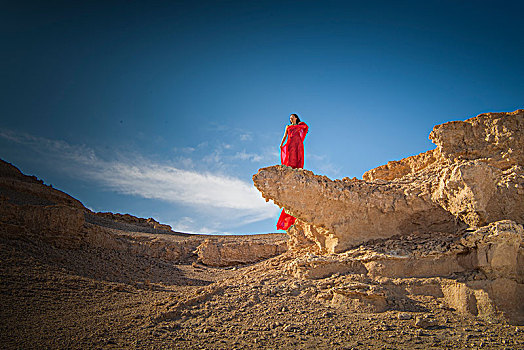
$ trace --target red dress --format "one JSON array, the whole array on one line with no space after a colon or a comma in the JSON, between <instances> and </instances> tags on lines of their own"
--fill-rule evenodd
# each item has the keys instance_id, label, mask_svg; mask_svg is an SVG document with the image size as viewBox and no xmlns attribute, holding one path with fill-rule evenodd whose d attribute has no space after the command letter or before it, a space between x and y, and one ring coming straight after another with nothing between
<instances>
[{"instance_id":1,"label":"red dress","mask_svg":"<svg viewBox=\"0 0 524 350\"><path fill-rule=\"evenodd\" d=\"M294 168L303 168L304 162L304 149L303 142L308 131L308 126L303 122L298 123L300 124L288 126L287 133L287 140L281 150L281 164ZM277 229L287 230L292 225L293 225L296 219L292 216L286 213L284 209L283 209L277 223Z\"/></svg>"}]
</instances>

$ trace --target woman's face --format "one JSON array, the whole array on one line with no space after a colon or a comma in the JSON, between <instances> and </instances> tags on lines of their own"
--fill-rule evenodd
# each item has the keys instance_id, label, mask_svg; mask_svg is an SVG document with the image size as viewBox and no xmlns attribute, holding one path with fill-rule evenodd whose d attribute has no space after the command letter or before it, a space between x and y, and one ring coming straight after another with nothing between
<instances>
[{"instance_id":1,"label":"woman's face","mask_svg":"<svg viewBox=\"0 0 524 350\"><path fill-rule=\"evenodd\" d=\"M296 122L297 118L293 115L292 116L291 114L290 119L291 124L296 124Z\"/></svg>"}]
</instances>

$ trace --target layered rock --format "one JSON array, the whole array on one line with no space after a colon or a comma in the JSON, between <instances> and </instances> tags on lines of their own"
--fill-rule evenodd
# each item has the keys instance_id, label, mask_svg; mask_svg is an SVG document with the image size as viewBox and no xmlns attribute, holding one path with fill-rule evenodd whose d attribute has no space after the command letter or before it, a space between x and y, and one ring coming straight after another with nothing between
<instances>
[{"instance_id":1,"label":"layered rock","mask_svg":"<svg viewBox=\"0 0 524 350\"><path fill-rule=\"evenodd\" d=\"M9 202L4 198L0 198L0 235L12 239L28 240L41 239L59 247L78 248L82 245L84 234L82 231L84 224L84 211L78 208L66 206L61 204L44 206L36 205L15 205Z\"/></svg>"},{"instance_id":2,"label":"layered rock","mask_svg":"<svg viewBox=\"0 0 524 350\"><path fill-rule=\"evenodd\" d=\"M197 247L196 252L198 256L198 260L202 263L209 266L229 266L252 263L278 255L287 250L286 240L282 238L280 234L272 235L263 235L256 237L252 237L248 240L242 241L237 240L233 241L225 239L207 239Z\"/></svg>"},{"instance_id":3,"label":"layered rock","mask_svg":"<svg viewBox=\"0 0 524 350\"><path fill-rule=\"evenodd\" d=\"M376 168L364 174L364 180L352 179L332 180L303 169L293 169L280 165L261 169L252 179L266 200L272 200L298 219L296 225L287 232L293 237L289 243L299 245L310 239L326 252L340 252L368 240L420 232L455 232L467 226L476 228L498 220L510 219L518 223L524 223L524 173L523 169L524 129L524 109L509 113L486 113L465 121L451 122L435 126L429 137L437 145L436 149Z\"/></svg>"},{"instance_id":4,"label":"layered rock","mask_svg":"<svg viewBox=\"0 0 524 350\"><path fill-rule=\"evenodd\" d=\"M524 108L510 113L485 113L463 121L454 121L435 126L429 137L437 146L439 161L446 160L451 161L481 159L491 165L504 170L516 165L524 165Z\"/></svg>"},{"instance_id":5,"label":"layered rock","mask_svg":"<svg viewBox=\"0 0 524 350\"><path fill-rule=\"evenodd\" d=\"M383 180L390 181L404 176L411 173L414 173L427 167L434 163L437 160L436 155L438 155L436 150L429 150L429 151L397 161L390 161L386 164L370 170L363 174L363 180L368 181Z\"/></svg>"},{"instance_id":6,"label":"layered rock","mask_svg":"<svg viewBox=\"0 0 524 350\"><path fill-rule=\"evenodd\" d=\"M405 158L399 161L391 161L384 165L370 170L363 174L363 179L367 181L382 180L391 180L402 177L410 173L414 173L435 163L452 162L460 160L467 160L480 159L503 170L510 168L511 166L524 164L524 138L522 130L524 130L524 110L520 109L510 113L487 113L462 121L454 121L435 126L429 136L430 140L437 145L437 148L417 155Z\"/></svg>"}]
</instances>

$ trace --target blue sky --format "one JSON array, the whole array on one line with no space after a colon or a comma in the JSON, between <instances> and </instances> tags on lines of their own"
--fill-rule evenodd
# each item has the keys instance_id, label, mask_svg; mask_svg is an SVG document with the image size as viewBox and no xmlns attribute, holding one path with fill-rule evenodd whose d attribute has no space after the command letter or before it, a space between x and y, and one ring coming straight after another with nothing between
<instances>
[{"instance_id":1,"label":"blue sky","mask_svg":"<svg viewBox=\"0 0 524 350\"><path fill-rule=\"evenodd\" d=\"M128 213L142 217L154 217L180 231L208 233L253 233L274 232L279 210L274 204L265 202L252 184L251 176L262 167L279 164L279 144L290 113L297 113L311 128L306 140L305 168L332 178L359 177L370 168L433 148L427 137L433 126L451 120L462 120L486 111L511 111L524 107L524 28L520 17L524 9L523 1L170 1L30 2L9 1L0 13L1 79L0 157L77 198L92 210Z\"/></svg>"}]
</instances>

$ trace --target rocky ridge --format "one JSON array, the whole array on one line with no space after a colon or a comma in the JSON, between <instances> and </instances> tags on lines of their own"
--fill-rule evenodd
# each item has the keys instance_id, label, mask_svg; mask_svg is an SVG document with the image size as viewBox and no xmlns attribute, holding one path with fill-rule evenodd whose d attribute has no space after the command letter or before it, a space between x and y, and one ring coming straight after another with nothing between
<instances>
[{"instance_id":1,"label":"rocky ridge","mask_svg":"<svg viewBox=\"0 0 524 350\"><path fill-rule=\"evenodd\" d=\"M429 137L437 145L436 149L373 169L364 174L364 180L352 179L333 180L302 169L294 169L280 165L261 169L253 177L253 181L266 200L270 199L299 219L297 227L313 241L328 252L340 252L367 240L417 232L454 232L467 227L480 227L494 221L508 219L520 223L524 223L524 178L523 159L524 139L524 109L509 113L486 113L462 122L451 122L435 126Z\"/></svg>"},{"instance_id":2,"label":"rocky ridge","mask_svg":"<svg viewBox=\"0 0 524 350\"><path fill-rule=\"evenodd\" d=\"M488 319L506 318L518 324L524 323L524 307L520 301L524 296L524 254L522 225L524 221L524 173L523 169L524 131L524 109L509 113L487 113L466 120L436 125L429 137L437 145L436 149L373 169L364 174L364 180L352 179L332 180L303 169L294 169L279 165L261 169L252 178L266 200L270 199L297 218L296 224L288 229L290 250L315 252L297 257L288 265L288 271L298 278L325 278L334 274L343 274L350 285L363 277L370 283L366 288L359 280L355 288L361 292L337 291L340 286L336 286L324 297L339 304L344 297L344 304L378 303L375 309L382 310L392 306L401 294L405 297L418 291L443 300L449 307Z\"/></svg>"}]
</instances>

